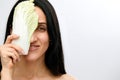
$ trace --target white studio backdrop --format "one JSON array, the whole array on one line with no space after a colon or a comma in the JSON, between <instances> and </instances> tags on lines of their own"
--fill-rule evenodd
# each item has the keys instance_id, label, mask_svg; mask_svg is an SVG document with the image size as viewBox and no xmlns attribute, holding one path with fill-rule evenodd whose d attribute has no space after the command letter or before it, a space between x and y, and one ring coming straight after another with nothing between
<instances>
[{"instance_id":1,"label":"white studio backdrop","mask_svg":"<svg viewBox=\"0 0 120 80\"><path fill-rule=\"evenodd\" d=\"M53 5L54 6L58 16L62 36L63 44L65 54L65 64L67 72L80 80L120 80L120 0L49 0ZM7 17L11 8L15 2L17 0L1 0L0 3L0 44L2 44L4 35L5 28Z\"/></svg>"}]
</instances>

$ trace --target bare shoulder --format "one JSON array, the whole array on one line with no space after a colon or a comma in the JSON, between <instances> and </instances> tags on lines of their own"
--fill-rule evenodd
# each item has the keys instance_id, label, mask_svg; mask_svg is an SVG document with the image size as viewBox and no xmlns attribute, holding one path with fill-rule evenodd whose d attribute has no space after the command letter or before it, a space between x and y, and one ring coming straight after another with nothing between
<instances>
[{"instance_id":1,"label":"bare shoulder","mask_svg":"<svg viewBox=\"0 0 120 80\"><path fill-rule=\"evenodd\" d=\"M72 76L68 74L65 74L61 76L59 80L78 80L76 79Z\"/></svg>"}]
</instances>

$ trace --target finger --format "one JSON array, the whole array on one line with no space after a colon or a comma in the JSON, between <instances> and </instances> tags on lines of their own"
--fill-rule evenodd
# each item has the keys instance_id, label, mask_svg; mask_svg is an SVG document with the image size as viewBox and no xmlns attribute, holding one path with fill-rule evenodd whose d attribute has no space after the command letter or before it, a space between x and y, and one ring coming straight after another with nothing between
<instances>
[{"instance_id":1,"label":"finger","mask_svg":"<svg viewBox=\"0 0 120 80\"><path fill-rule=\"evenodd\" d=\"M11 63L8 61L13 61L11 62L15 64L17 61L20 61L20 57L18 53L12 48L7 48L2 52L1 56L1 60L5 62L2 63L6 64L4 63Z\"/></svg>"},{"instance_id":2,"label":"finger","mask_svg":"<svg viewBox=\"0 0 120 80\"><path fill-rule=\"evenodd\" d=\"M16 63L17 58L13 52L14 51L6 51L5 54L2 54L1 59L5 65L5 63L10 63L8 62L12 60L13 63Z\"/></svg>"},{"instance_id":3,"label":"finger","mask_svg":"<svg viewBox=\"0 0 120 80\"><path fill-rule=\"evenodd\" d=\"M17 58L16 61L20 61L20 57L18 53L18 51L17 53L14 49L13 53L16 57Z\"/></svg>"},{"instance_id":4,"label":"finger","mask_svg":"<svg viewBox=\"0 0 120 80\"><path fill-rule=\"evenodd\" d=\"M13 51L9 53L8 57L11 58L12 58L13 63L16 63L18 59L16 55L15 56L15 51L14 53Z\"/></svg>"},{"instance_id":5,"label":"finger","mask_svg":"<svg viewBox=\"0 0 120 80\"><path fill-rule=\"evenodd\" d=\"M9 35L6 40L5 44L9 44L10 43L14 40L19 38L19 36L15 34L11 34L13 35Z\"/></svg>"},{"instance_id":6,"label":"finger","mask_svg":"<svg viewBox=\"0 0 120 80\"><path fill-rule=\"evenodd\" d=\"M14 44L8 44L8 47L15 49L18 53L20 55L24 54L24 52L22 48Z\"/></svg>"},{"instance_id":7,"label":"finger","mask_svg":"<svg viewBox=\"0 0 120 80\"><path fill-rule=\"evenodd\" d=\"M10 52L11 55L11 53L15 55L17 59L15 60L19 61L20 59L20 55L16 50L12 48L8 48L7 51Z\"/></svg>"}]
</instances>

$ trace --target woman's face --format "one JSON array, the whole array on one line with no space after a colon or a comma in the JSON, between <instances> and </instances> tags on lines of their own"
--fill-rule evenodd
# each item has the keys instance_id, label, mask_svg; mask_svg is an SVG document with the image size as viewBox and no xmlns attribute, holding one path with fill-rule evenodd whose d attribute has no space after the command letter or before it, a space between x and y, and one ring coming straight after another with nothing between
<instances>
[{"instance_id":1,"label":"woman's face","mask_svg":"<svg viewBox=\"0 0 120 80\"><path fill-rule=\"evenodd\" d=\"M38 23L38 27L37 28L34 32L31 38L30 42L30 46L28 55L26 57L27 60L37 60L41 58L44 58L45 53L48 48L49 44L49 38L47 30L47 24L46 17L42 10L38 7L35 7L35 10L39 18Z\"/></svg>"}]
</instances>

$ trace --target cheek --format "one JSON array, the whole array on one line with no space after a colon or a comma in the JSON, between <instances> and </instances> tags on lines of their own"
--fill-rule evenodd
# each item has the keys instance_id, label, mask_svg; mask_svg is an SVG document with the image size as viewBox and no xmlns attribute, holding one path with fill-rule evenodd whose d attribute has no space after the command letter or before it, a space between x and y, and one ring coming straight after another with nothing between
<instances>
[{"instance_id":1,"label":"cheek","mask_svg":"<svg viewBox=\"0 0 120 80\"><path fill-rule=\"evenodd\" d=\"M46 48L47 49L49 45L49 38L47 33L45 34L44 34L40 36L39 35L39 40L41 44L41 47L45 49Z\"/></svg>"},{"instance_id":2,"label":"cheek","mask_svg":"<svg viewBox=\"0 0 120 80\"><path fill-rule=\"evenodd\" d=\"M43 35L39 36L39 39L41 46L38 52L40 56L41 55L44 55L46 52L49 46L49 39L48 35Z\"/></svg>"},{"instance_id":3,"label":"cheek","mask_svg":"<svg viewBox=\"0 0 120 80\"><path fill-rule=\"evenodd\" d=\"M39 38L41 41L41 43L48 44L49 44L49 38L47 34L43 34L45 35L41 35Z\"/></svg>"}]
</instances>

